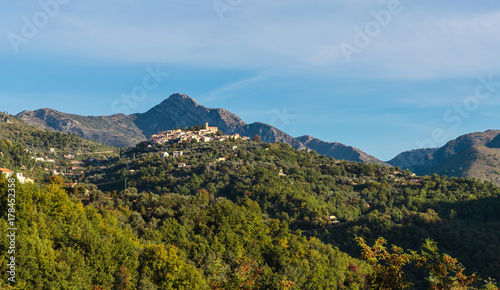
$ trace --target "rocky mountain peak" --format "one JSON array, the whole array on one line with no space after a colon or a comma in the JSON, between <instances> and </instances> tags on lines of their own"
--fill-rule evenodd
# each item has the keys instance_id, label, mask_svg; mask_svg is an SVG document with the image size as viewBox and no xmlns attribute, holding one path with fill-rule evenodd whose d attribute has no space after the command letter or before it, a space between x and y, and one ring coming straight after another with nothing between
<instances>
[{"instance_id":1,"label":"rocky mountain peak","mask_svg":"<svg viewBox=\"0 0 500 290\"><path fill-rule=\"evenodd\" d=\"M185 94L175 93L170 96L161 103L158 106L162 107L171 105L173 103L179 102L184 104L185 105L191 105L195 107L200 106L199 104L196 100Z\"/></svg>"}]
</instances>

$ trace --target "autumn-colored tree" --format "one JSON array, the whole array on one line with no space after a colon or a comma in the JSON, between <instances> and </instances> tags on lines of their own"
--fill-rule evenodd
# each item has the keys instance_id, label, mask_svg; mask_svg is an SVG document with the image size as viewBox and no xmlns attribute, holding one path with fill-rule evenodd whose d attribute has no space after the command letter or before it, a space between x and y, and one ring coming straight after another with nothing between
<instances>
[{"instance_id":1,"label":"autumn-colored tree","mask_svg":"<svg viewBox=\"0 0 500 290\"><path fill-rule=\"evenodd\" d=\"M420 268L426 268L429 272L429 276L428 280L431 286L431 289L464 289L469 285L477 281L479 278L475 273L470 276L464 275L465 268L456 259L446 254L441 254L438 252L437 243L427 238L424 243L420 255L413 251L413 254L416 264Z\"/></svg>"},{"instance_id":2,"label":"autumn-colored tree","mask_svg":"<svg viewBox=\"0 0 500 290\"><path fill-rule=\"evenodd\" d=\"M253 141L257 142L261 142L261 139L259 135L255 134L252 139Z\"/></svg>"},{"instance_id":3,"label":"autumn-colored tree","mask_svg":"<svg viewBox=\"0 0 500 290\"><path fill-rule=\"evenodd\" d=\"M362 258L366 259L373 267L375 271L369 278L372 286L378 289L404 289L412 286L412 283L406 281L403 268L405 265L412 264L420 268L426 269L429 273L428 279L431 289L437 290L454 289L469 289L466 288L480 279L475 273L469 276L464 274L465 268L454 258L446 254L439 253L437 243L429 239L425 240L420 253L413 251L405 253L403 249L394 245L390 253L384 245L387 241L383 238L378 238L373 247L368 246L362 238L356 237L357 243L363 248ZM496 289L492 282L485 285L491 289Z\"/></svg>"},{"instance_id":4,"label":"autumn-colored tree","mask_svg":"<svg viewBox=\"0 0 500 290\"><path fill-rule=\"evenodd\" d=\"M53 175L49 177L49 184L58 186L60 187L64 185L64 181L63 177L57 175Z\"/></svg>"},{"instance_id":5,"label":"autumn-colored tree","mask_svg":"<svg viewBox=\"0 0 500 290\"><path fill-rule=\"evenodd\" d=\"M115 280L114 284L112 288L114 290L126 290L130 289L131 285L131 278L129 273L127 269L123 264L115 273L114 276Z\"/></svg>"},{"instance_id":6,"label":"autumn-colored tree","mask_svg":"<svg viewBox=\"0 0 500 290\"><path fill-rule=\"evenodd\" d=\"M362 258L367 260L374 267L374 273L369 278L369 282L378 289L404 289L412 286L412 283L407 281L402 267L412 262L413 255L408 253L404 253L403 249L394 245L392 247L392 252L389 252L384 245L387 241L383 238L377 239L373 247L368 246L362 238L356 236L356 241L363 249Z\"/></svg>"}]
</instances>

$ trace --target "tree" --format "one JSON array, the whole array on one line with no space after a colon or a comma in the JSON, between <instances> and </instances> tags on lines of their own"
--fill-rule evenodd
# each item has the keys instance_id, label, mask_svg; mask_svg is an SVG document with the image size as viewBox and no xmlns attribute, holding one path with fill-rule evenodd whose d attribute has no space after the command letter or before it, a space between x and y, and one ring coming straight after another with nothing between
<instances>
[{"instance_id":1,"label":"tree","mask_svg":"<svg viewBox=\"0 0 500 290\"><path fill-rule=\"evenodd\" d=\"M112 288L114 290L126 290L130 289L131 283L131 278L129 273L125 265L123 265L115 272L114 276L115 280L114 284Z\"/></svg>"},{"instance_id":2,"label":"tree","mask_svg":"<svg viewBox=\"0 0 500 290\"><path fill-rule=\"evenodd\" d=\"M441 254L438 252L437 243L429 239L425 240L420 254L414 251L404 252L402 248L393 245L390 253L385 246L386 240L383 238L378 238L373 247L368 246L362 238L356 237L356 241L363 249L362 258L366 259L374 267L374 272L369 278L371 285L378 289L404 289L412 286L412 283L408 282L404 274L403 266L413 264L419 268L423 268L429 271L428 279L431 289L439 290L446 289L467 289L468 286L478 281L479 277L475 273L469 276L464 274L465 268L454 258L446 254ZM494 287L490 281L486 286Z\"/></svg>"},{"instance_id":3,"label":"tree","mask_svg":"<svg viewBox=\"0 0 500 290\"><path fill-rule=\"evenodd\" d=\"M261 139L259 135L257 134L255 134L252 139L253 141L257 142L261 142Z\"/></svg>"},{"instance_id":4,"label":"tree","mask_svg":"<svg viewBox=\"0 0 500 290\"><path fill-rule=\"evenodd\" d=\"M145 277L150 277L152 283L161 289L197 289L204 288L204 282L201 275L195 267L189 264L178 255L178 248L171 245L165 246L161 244L157 245L153 244L146 246L141 256L141 270Z\"/></svg>"},{"instance_id":5,"label":"tree","mask_svg":"<svg viewBox=\"0 0 500 290\"><path fill-rule=\"evenodd\" d=\"M64 178L60 176L56 175L53 175L49 177L49 184L56 185L60 187L64 185Z\"/></svg>"}]
</instances>

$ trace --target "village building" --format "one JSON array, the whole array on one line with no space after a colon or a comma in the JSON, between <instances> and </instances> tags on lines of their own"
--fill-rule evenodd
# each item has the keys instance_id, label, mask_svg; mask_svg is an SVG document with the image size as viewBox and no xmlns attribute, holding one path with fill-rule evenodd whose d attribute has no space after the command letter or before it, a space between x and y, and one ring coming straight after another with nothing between
<instances>
[{"instance_id":1,"label":"village building","mask_svg":"<svg viewBox=\"0 0 500 290\"><path fill-rule=\"evenodd\" d=\"M176 143L189 142L195 140L199 142L208 142L216 140L222 141L226 141L230 138L246 140L250 140L250 137L242 137L237 133L233 135L228 135L216 136L219 131L218 127L213 126L209 126L206 122L204 128L197 131L184 131L179 129L177 130L169 130L161 132L160 133L151 135L149 141L152 144Z\"/></svg>"},{"instance_id":2,"label":"village building","mask_svg":"<svg viewBox=\"0 0 500 290\"><path fill-rule=\"evenodd\" d=\"M210 127L208 122L207 121L205 124L205 130L208 130L210 132L216 132L218 131L218 127L211 126Z\"/></svg>"},{"instance_id":3,"label":"village building","mask_svg":"<svg viewBox=\"0 0 500 290\"><path fill-rule=\"evenodd\" d=\"M325 219L331 223L339 223L339 222L336 216L332 215L328 216L326 216Z\"/></svg>"},{"instance_id":4,"label":"village building","mask_svg":"<svg viewBox=\"0 0 500 290\"><path fill-rule=\"evenodd\" d=\"M12 176L15 176L20 183L25 183L26 181L26 177L23 176L23 173L15 173L12 171L8 169L4 168L0 168L0 172L3 176L4 174L6 178L8 178Z\"/></svg>"}]
</instances>

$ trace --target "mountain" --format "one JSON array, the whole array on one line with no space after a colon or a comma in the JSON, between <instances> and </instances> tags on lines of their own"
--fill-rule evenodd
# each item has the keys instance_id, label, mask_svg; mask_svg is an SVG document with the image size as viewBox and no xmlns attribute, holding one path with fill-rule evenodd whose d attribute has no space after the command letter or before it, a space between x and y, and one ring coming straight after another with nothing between
<instances>
[{"instance_id":1,"label":"mountain","mask_svg":"<svg viewBox=\"0 0 500 290\"><path fill-rule=\"evenodd\" d=\"M488 180L500 186L500 162L498 158L500 158L500 148L491 148L481 145L474 145L469 148L445 160L437 166L432 169L433 172L442 175L458 177L471 177L483 180Z\"/></svg>"},{"instance_id":2,"label":"mountain","mask_svg":"<svg viewBox=\"0 0 500 290\"><path fill-rule=\"evenodd\" d=\"M49 109L40 109L35 111L23 111L17 115L20 119L29 124L45 129L67 133L72 133L83 138L96 141L108 145L118 147L133 146L139 142L146 140L146 137L133 121L134 119L127 115L119 114L108 116L83 116L72 114L68 114Z\"/></svg>"},{"instance_id":3,"label":"mountain","mask_svg":"<svg viewBox=\"0 0 500 290\"><path fill-rule=\"evenodd\" d=\"M236 133L242 127L246 125L238 116L224 109L219 108L215 109L210 109L198 104L194 99L186 95L178 94L174 94L162 102L145 113L134 114L130 117L146 137L164 130L169 130L177 126L181 128L194 126L208 123L213 126L217 126L220 130L228 134Z\"/></svg>"},{"instance_id":4,"label":"mountain","mask_svg":"<svg viewBox=\"0 0 500 290\"><path fill-rule=\"evenodd\" d=\"M455 139L450 141L441 148L426 149L422 149L401 153L387 163L405 169L407 168L418 174L438 174L459 177L472 177L484 180L489 180L500 186L500 162L497 158L500 154L500 130L490 130L483 132L479 132L463 135Z\"/></svg>"},{"instance_id":5,"label":"mountain","mask_svg":"<svg viewBox=\"0 0 500 290\"><path fill-rule=\"evenodd\" d=\"M248 124L243 121L236 115L222 108L213 109L205 107L189 96L182 94L173 94L161 103L144 113L138 113L130 115L119 114L108 116L84 116L63 113L50 109L42 109L34 111L24 111L16 115L25 122L46 129L68 133L72 133L83 138L94 140L109 145L119 147L131 147L142 141L147 140L150 135L177 127L183 128L201 125L207 122L212 126L216 126L226 134L238 133L242 136L252 137L256 134L260 136L262 142L273 143L277 141L288 144L296 149L303 150L309 148L327 156L345 160L381 164L385 163L355 148L338 143L329 143L310 137L304 139L310 146L304 145L300 138L295 138L272 126L259 122Z\"/></svg>"},{"instance_id":6,"label":"mountain","mask_svg":"<svg viewBox=\"0 0 500 290\"><path fill-rule=\"evenodd\" d=\"M383 165L387 166L388 164L358 149L351 146L347 146L341 143L336 142L330 143L314 138L311 136L306 135L296 138L302 143L309 148L327 156L332 157L338 160L344 159L349 161L353 161L362 162L370 164L376 164Z\"/></svg>"},{"instance_id":7,"label":"mountain","mask_svg":"<svg viewBox=\"0 0 500 290\"><path fill-rule=\"evenodd\" d=\"M391 165L399 167L403 169L408 169L413 172L417 174L422 174L438 164L433 155L439 148L428 148L424 149L419 149L403 152L401 153L391 160L386 162Z\"/></svg>"},{"instance_id":8,"label":"mountain","mask_svg":"<svg viewBox=\"0 0 500 290\"><path fill-rule=\"evenodd\" d=\"M259 122L248 124L243 121L236 115L224 109L219 108L215 109L207 108L201 105L191 97L181 94L174 94L160 104L154 107L145 113L130 115L134 118L134 122L146 137L164 130L169 130L177 126L181 128L194 126L203 124L207 122L211 125L217 127L226 134L231 134L238 133L243 136L252 137L256 134L259 135L262 141L268 143L273 143L277 141L289 144L293 147L300 150L306 149L301 142L282 131L272 126Z\"/></svg>"}]
</instances>

